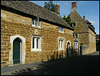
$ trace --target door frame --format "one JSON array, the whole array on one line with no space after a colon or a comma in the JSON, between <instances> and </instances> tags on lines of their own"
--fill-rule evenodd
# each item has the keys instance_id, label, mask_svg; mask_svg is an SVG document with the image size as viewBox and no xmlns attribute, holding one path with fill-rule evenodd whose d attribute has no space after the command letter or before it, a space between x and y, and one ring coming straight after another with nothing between
<instances>
[{"instance_id":1,"label":"door frame","mask_svg":"<svg viewBox=\"0 0 100 76\"><path fill-rule=\"evenodd\" d=\"M20 54L18 56L20 56L19 60L20 59L20 62L16 64L21 64L21 39L19 39L18 37L14 39L13 44L14 44L14 42L17 39L17 41L19 41L19 45L20 47L19 47L19 52ZM14 57L14 51L17 51L13 49L13 57ZM15 45L13 45L13 48L14 48L14 46L16 46L16 44ZM16 63L15 64L13 63L15 65ZM17 50L18 51L18 50ZM13 61L14 62L14 61Z\"/></svg>"},{"instance_id":2,"label":"door frame","mask_svg":"<svg viewBox=\"0 0 100 76\"><path fill-rule=\"evenodd\" d=\"M67 47L68 41L70 43L69 47L71 47L71 41L68 40L66 43L66 57L68 57L67 54L68 53L67 51Z\"/></svg>"},{"instance_id":3,"label":"door frame","mask_svg":"<svg viewBox=\"0 0 100 76\"><path fill-rule=\"evenodd\" d=\"M19 35L15 35L10 37L11 49L9 52L9 66L13 66L13 41L17 38L19 38L21 40L21 44L20 47L21 45L20 50L21 54L20 52L21 55L20 58L21 56L21 60L20 64L25 64L25 59L26 51L25 53L26 46L25 42L26 42L25 38Z\"/></svg>"}]
</instances>

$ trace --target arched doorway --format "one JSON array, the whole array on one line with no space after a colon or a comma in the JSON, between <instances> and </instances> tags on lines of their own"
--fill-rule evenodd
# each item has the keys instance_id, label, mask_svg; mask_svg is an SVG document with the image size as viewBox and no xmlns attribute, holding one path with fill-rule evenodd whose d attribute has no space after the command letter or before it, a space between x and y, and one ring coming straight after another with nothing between
<instances>
[{"instance_id":1,"label":"arched doorway","mask_svg":"<svg viewBox=\"0 0 100 76\"><path fill-rule=\"evenodd\" d=\"M70 57L71 56L71 52L70 47L71 46L70 42L67 42L66 54L66 57Z\"/></svg>"},{"instance_id":2,"label":"arched doorway","mask_svg":"<svg viewBox=\"0 0 100 76\"><path fill-rule=\"evenodd\" d=\"M13 42L13 64L19 64L21 61L20 62L21 58L21 40L18 38L16 38Z\"/></svg>"},{"instance_id":3,"label":"arched doorway","mask_svg":"<svg viewBox=\"0 0 100 76\"><path fill-rule=\"evenodd\" d=\"M13 66L13 64L20 64L18 63L22 64L25 64L25 60L26 50L25 52L26 46L26 39L23 37L19 35L15 35L10 37L11 49L9 52L9 66ZM17 53L16 54L16 52L17 52ZM17 61L17 59L18 59L18 60Z\"/></svg>"}]
</instances>

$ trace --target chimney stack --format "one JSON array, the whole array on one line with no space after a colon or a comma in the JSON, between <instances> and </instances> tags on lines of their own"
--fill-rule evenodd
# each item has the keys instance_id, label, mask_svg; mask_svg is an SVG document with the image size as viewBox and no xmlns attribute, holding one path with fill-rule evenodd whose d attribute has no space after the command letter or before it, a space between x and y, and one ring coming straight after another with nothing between
<instances>
[{"instance_id":1,"label":"chimney stack","mask_svg":"<svg viewBox=\"0 0 100 76\"><path fill-rule=\"evenodd\" d=\"M77 7L76 2L72 2L72 12L75 11L77 11Z\"/></svg>"},{"instance_id":2,"label":"chimney stack","mask_svg":"<svg viewBox=\"0 0 100 76\"><path fill-rule=\"evenodd\" d=\"M83 16L83 20L85 20L85 16Z\"/></svg>"},{"instance_id":3,"label":"chimney stack","mask_svg":"<svg viewBox=\"0 0 100 76\"><path fill-rule=\"evenodd\" d=\"M55 6L55 11L59 16L60 14L60 6L58 5L58 1Z\"/></svg>"}]
</instances>

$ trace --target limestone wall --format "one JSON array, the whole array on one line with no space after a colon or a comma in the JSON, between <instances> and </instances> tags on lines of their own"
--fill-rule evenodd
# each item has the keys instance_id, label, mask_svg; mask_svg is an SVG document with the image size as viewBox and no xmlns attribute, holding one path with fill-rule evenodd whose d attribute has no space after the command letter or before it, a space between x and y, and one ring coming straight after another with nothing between
<instances>
[{"instance_id":1,"label":"limestone wall","mask_svg":"<svg viewBox=\"0 0 100 76\"><path fill-rule=\"evenodd\" d=\"M89 51L91 52L95 52L96 50L96 34L92 31L89 29L89 49L90 47Z\"/></svg>"},{"instance_id":2,"label":"limestone wall","mask_svg":"<svg viewBox=\"0 0 100 76\"><path fill-rule=\"evenodd\" d=\"M68 29L64 28L64 33L60 33L59 31L59 27L55 25L41 21L40 24L41 22L41 26L40 28L32 27L32 19L27 17L26 17L13 13L3 10L1 10L1 64L2 68L4 66L8 66L10 64L9 61L9 57L11 49L10 37L15 35L19 35L25 38L26 41L25 46L26 46L25 51L26 55L25 56L25 64L28 63L38 62L42 61L46 61L54 58L57 59L55 58L65 57L66 53L67 41L70 41L71 43L72 48L73 46L73 31ZM35 52L31 51L31 38L32 34L36 34L41 36L42 38L41 47L42 51L40 52ZM64 49L63 51L58 51L58 39L56 38L61 37L65 38Z\"/></svg>"}]
</instances>

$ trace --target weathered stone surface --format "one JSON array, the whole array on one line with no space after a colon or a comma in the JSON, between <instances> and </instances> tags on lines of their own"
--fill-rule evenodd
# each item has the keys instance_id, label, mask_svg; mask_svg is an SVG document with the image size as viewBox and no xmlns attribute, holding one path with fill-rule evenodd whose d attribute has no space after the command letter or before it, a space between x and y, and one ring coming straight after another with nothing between
<instances>
[{"instance_id":1,"label":"weathered stone surface","mask_svg":"<svg viewBox=\"0 0 100 76\"><path fill-rule=\"evenodd\" d=\"M74 29L74 33L77 33L78 35L79 41L80 39L80 43L79 46L81 43L88 46L90 47L88 47L89 51L87 49L86 53L89 53L97 51L96 50L96 42L94 41L96 41L95 37L95 33L93 31L92 32L88 26L77 12L78 11L73 11L72 13L72 10L70 14L71 22L72 22L76 24L75 28ZM92 39L90 42L90 33L92 35L91 38Z\"/></svg>"},{"instance_id":2,"label":"weathered stone surface","mask_svg":"<svg viewBox=\"0 0 100 76\"><path fill-rule=\"evenodd\" d=\"M59 27L55 25L41 21L41 28L38 28L32 27L32 19L27 17L26 17L13 13L3 10L1 10L1 15L6 15L6 18L5 16L1 16L1 48L2 46L1 51L1 62L7 62L4 64L1 63L1 66L4 66L9 65L9 53L11 50L11 48L10 37L15 35L19 35L25 38L26 40L26 42L25 47L26 45L25 53L26 51L25 60L25 64L27 63L31 63L43 61L47 61L53 59L62 58L60 57L65 57L66 55L67 41L70 41L71 43L72 48L73 46L73 31L66 28L64 28L64 33L60 33L59 31ZM31 51L31 35L36 33L34 32L37 31L38 33L38 35L42 36L41 49L43 50L40 52L35 52ZM63 51L58 51L58 39L56 38L61 37L65 38L64 49ZM8 56L4 57L6 56L2 56L6 54ZM6 52L3 52L4 51Z\"/></svg>"}]
</instances>

